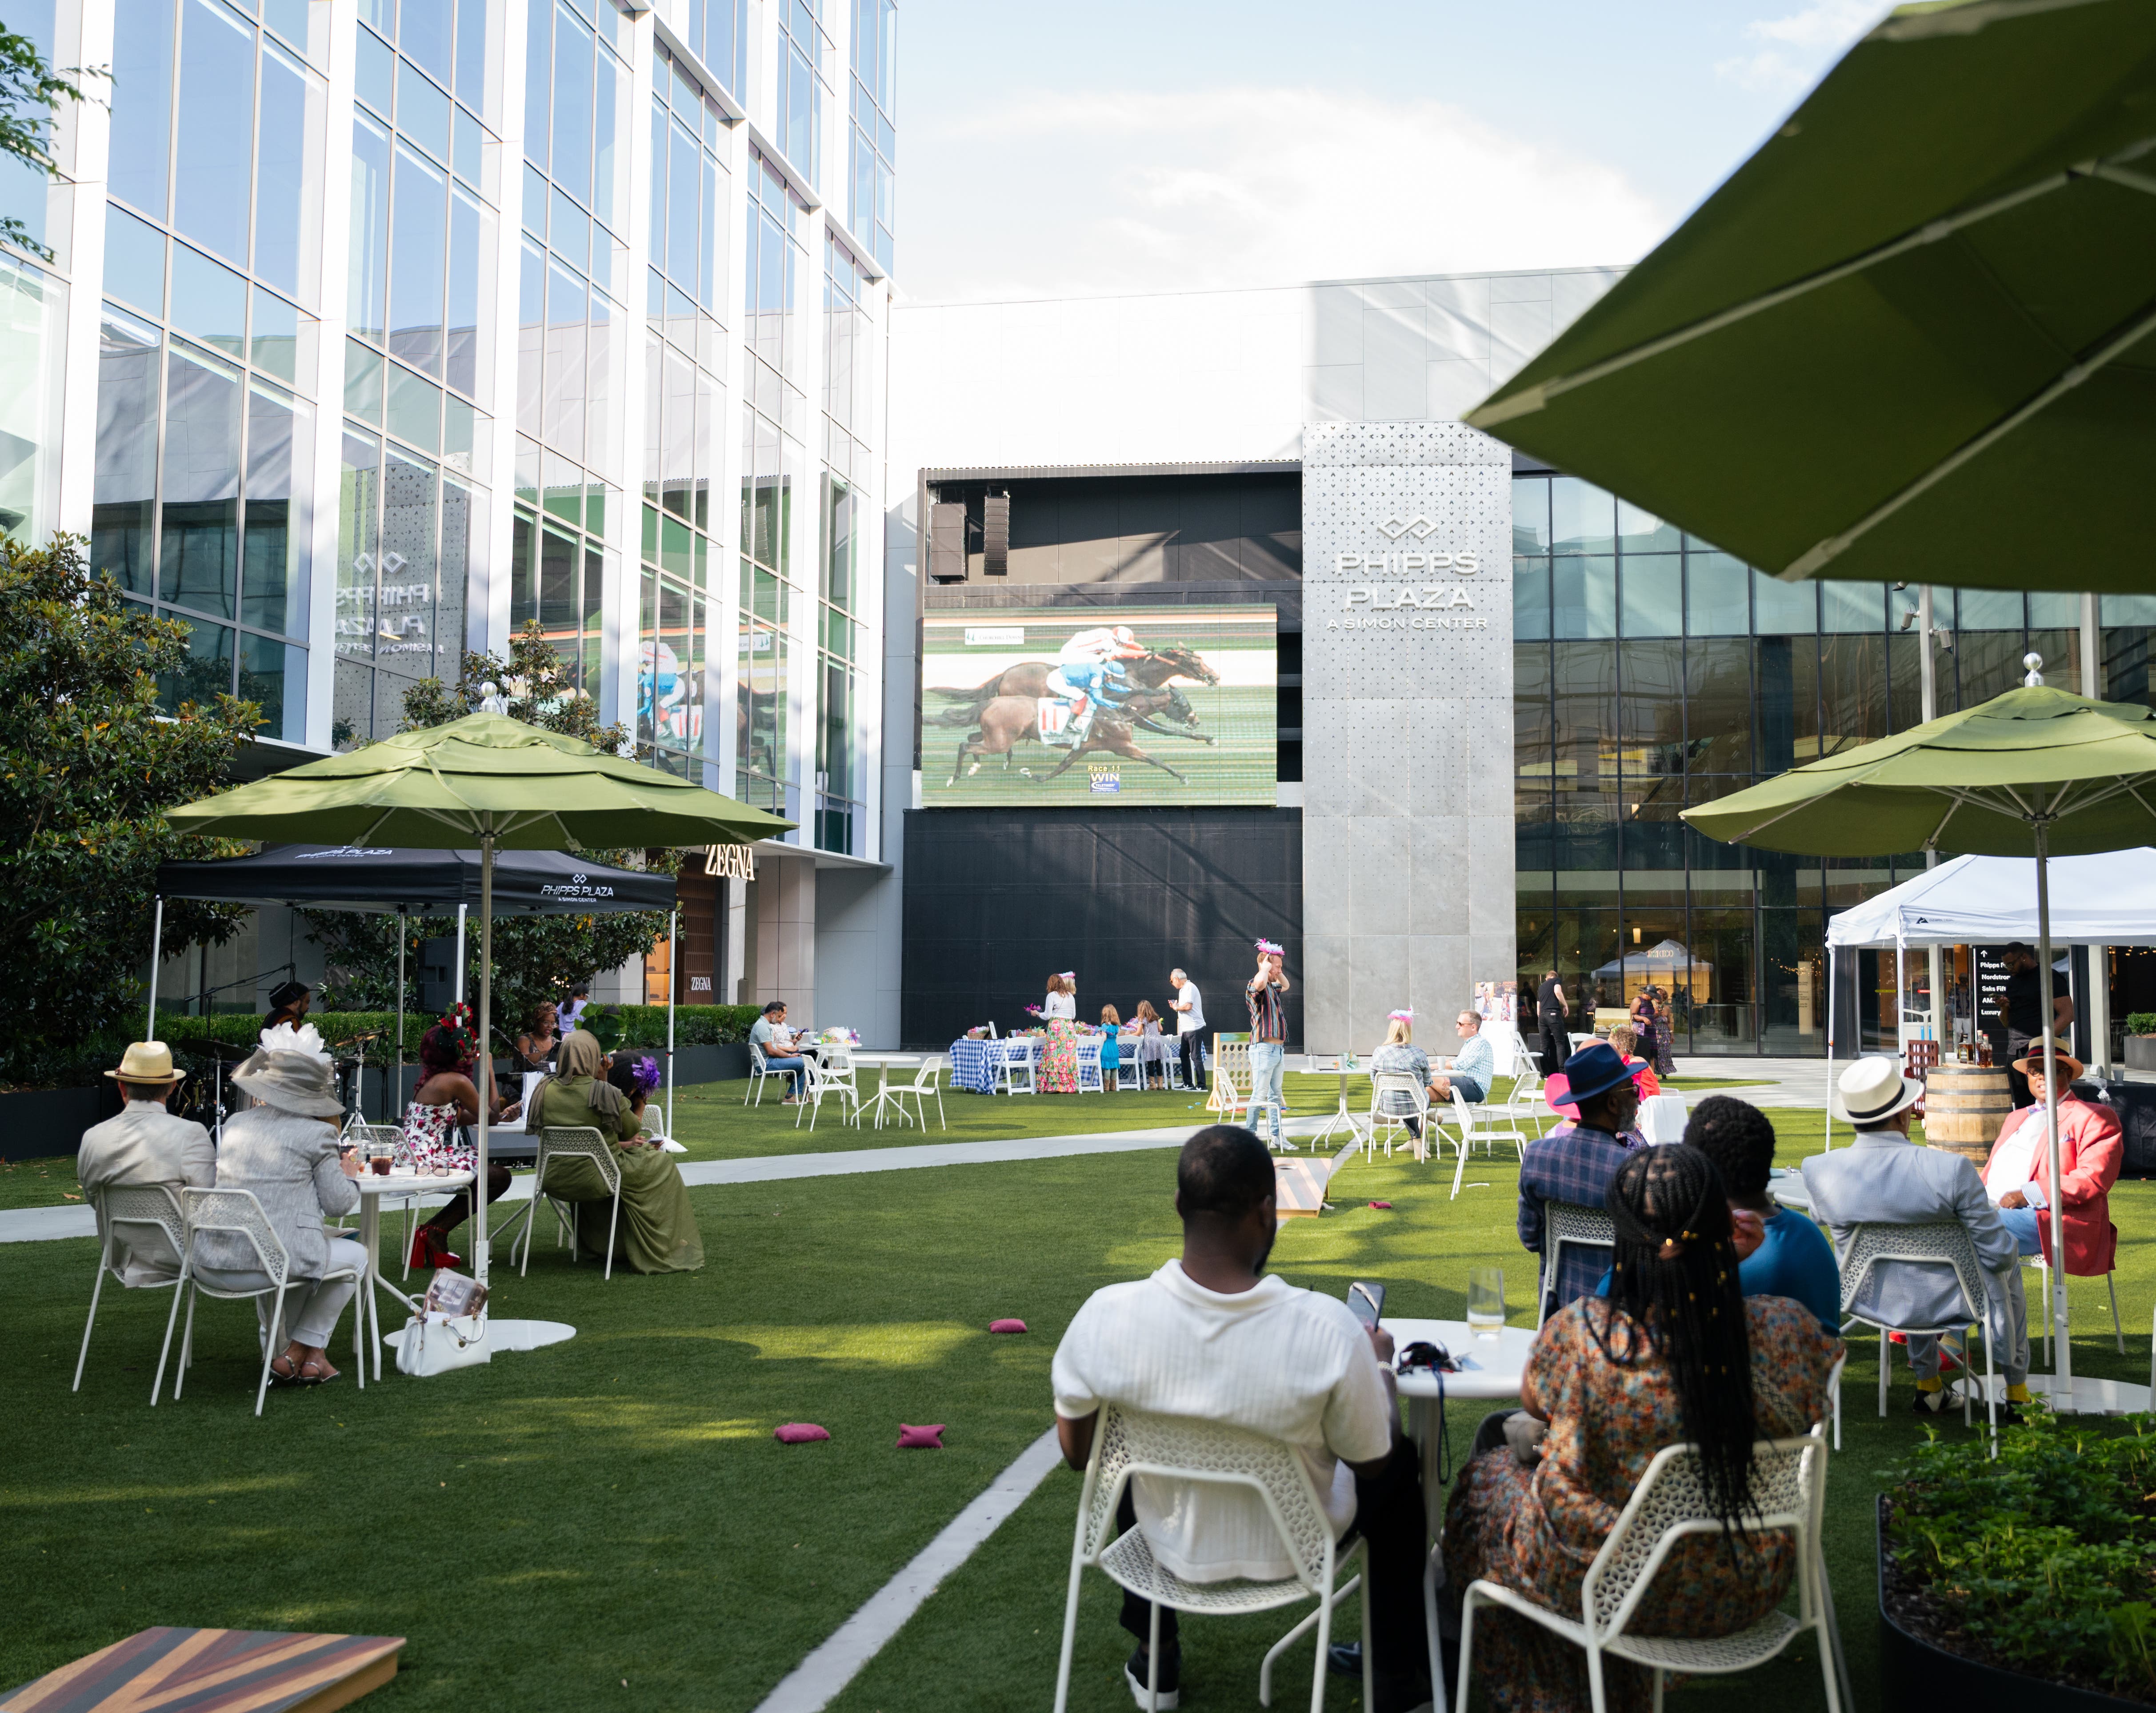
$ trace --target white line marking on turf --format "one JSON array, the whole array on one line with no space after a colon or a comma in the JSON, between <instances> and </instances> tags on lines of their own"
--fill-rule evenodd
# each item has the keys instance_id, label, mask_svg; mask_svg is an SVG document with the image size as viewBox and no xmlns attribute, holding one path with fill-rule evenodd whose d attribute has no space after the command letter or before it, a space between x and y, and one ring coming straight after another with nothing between
<instances>
[{"instance_id":1,"label":"white line marking on turf","mask_svg":"<svg viewBox=\"0 0 2156 1713\"><path fill-rule=\"evenodd\" d=\"M1026 1449L997 1479L906 1565L773 1690L756 1713L820 1713L909 1620L946 1577L958 1568L1033 1492L1060 1459L1055 1432L1051 1428Z\"/></svg>"}]
</instances>

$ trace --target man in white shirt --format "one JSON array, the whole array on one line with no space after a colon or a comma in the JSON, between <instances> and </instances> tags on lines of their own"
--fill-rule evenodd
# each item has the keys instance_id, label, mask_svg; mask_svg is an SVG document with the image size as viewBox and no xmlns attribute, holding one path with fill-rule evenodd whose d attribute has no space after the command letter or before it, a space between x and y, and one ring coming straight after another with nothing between
<instances>
[{"instance_id":1,"label":"man in white shirt","mask_svg":"<svg viewBox=\"0 0 2156 1713\"><path fill-rule=\"evenodd\" d=\"M759 1018L749 1031L748 1042L763 1054L766 1074L784 1072L788 1077L788 1093L782 1105L798 1105L802 1080L805 1072L804 1061L785 1023L788 1008L783 1001L767 1002Z\"/></svg>"},{"instance_id":2,"label":"man in white shirt","mask_svg":"<svg viewBox=\"0 0 2156 1713\"><path fill-rule=\"evenodd\" d=\"M1366 1544L1377 1713L1407 1713L1432 1700L1420 1591L1427 1541L1419 1459L1399 1430L1390 1334L1363 1327L1342 1300L1295 1288L1263 1271L1277 1228L1274 1167L1264 1141L1240 1126L1213 1126L1191 1137L1178 1161L1176 1206L1183 1227L1183 1252L1147 1279L1101 1289L1078 1310L1055 1353L1051 1371L1060 1444L1072 1468L1086 1466L1102 1404L1222 1423L1289 1444L1302 1458L1337 1538L1358 1531ZM1125 1490L1118 1527L1139 1526L1161 1564L1190 1582L1285 1578L1295 1570L1258 1495L1217 1490L1184 1490L1137 1476ZM1150 1603L1127 1592L1121 1621L1142 1643L1126 1664L1126 1680L1140 1707L1147 1705ZM1160 1613L1159 1706L1178 1705L1180 1652L1174 1613Z\"/></svg>"},{"instance_id":3,"label":"man in white shirt","mask_svg":"<svg viewBox=\"0 0 2156 1713\"><path fill-rule=\"evenodd\" d=\"M1204 1086L1204 1068L1202 1046L1205 1023L1200 989L1179 967L1171 972L1171 983L1178 997L1171 1002L1171 1010L1176 1013L1178 1053L1186 1084L1193 1089Z\"/></svg>"},{"instance_id":4,"label":"man in white shirt","mask_svg":"<svg viewBox=\"0 0 2156 1713\"><path fill-rule=\"evenodd\" d=\"M121 1114L87 1130L78 1147L77 1172L83 1190L96 1208L100 1237L104 1233L101 1194L109 1188L161 1186L177 1191L184 1187L210 1187L216 1182L216 1155L206 1127L167 1110L169 1099L186 1074L174 1069L170 1049L162 1042L137 1042L126 1048L120 1069L105 1074L118 1082L126 1104ZM122 1243L115 1255L121 1280L131 1287L168 1284L177 1275L179 1257L145 1232L146 1248L131 1249Z\"/></svg>"}]
</instances>

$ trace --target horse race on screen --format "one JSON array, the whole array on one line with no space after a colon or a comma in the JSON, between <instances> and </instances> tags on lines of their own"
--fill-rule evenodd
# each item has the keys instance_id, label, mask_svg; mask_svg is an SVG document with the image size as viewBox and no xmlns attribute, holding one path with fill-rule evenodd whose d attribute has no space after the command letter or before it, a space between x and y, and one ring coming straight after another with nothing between
<instances>
[{"instance_id":1,"label":"horse race on screen","mask_svg":"<svg viewBox=\"0 0 2156 1713\"><path fill-rule=\"evenodd\" d=\"M1276 801L1276 625L1271 606L1196 606L932 611L923 615L921 774L926 807L1017 803L1272 804Z\"/></svg>"}]
</instances>

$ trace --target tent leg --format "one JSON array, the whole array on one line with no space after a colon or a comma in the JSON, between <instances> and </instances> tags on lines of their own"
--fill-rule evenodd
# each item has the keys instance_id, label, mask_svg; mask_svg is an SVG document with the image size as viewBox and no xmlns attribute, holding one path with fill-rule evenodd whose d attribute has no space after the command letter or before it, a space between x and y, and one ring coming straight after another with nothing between
<instances>
[{"instance_id":1,"label":"tent leg","mask_svg":"<svg viewBox=\"0 0 2156 1713\"><path fill-rule=\"evenodd\" d=\"M480 1074L475 1177L472 1192L474 1228L472 1264L475 1279L483 1283L488 1279L490 1261L486 1193L488 1170L489 1120L495 1092L490 1041L491 931L494 849L494 833L481 834L480 912L481 977L478 1025ZM464 906L459 906L459 978L461 982Z\"/></svg>"},{"instance_id":2,"label":"tent leg","mask_svg":"<svg viewBox=\"0 0 2156 1713\"><path fill-rule=\"evenodd\" d=\"M156 1014L160 957L162 941L162 896L158 895L155 897L151 941L147 1018L144 1038L146 1041L157 1039Z\"/></svg>"},{"instance_id":3,"label":"tent leg","mask_svg":"<svg viewBox=\"0 0 2156 1713\"><path fill-rule=\"evenodd\" d=\"M670 912L668 1021L665 1075L666 1095L665 1117L665 1134L670 1140L677 1140L673 1122L675 1051L675 1012L680 951L678 936L678 909Z\"/></svg>"},{"instance_id":4,"label":"tent leg","mask_svg":"<svg viewBox=\"0 0 2156 1713\"><path fill-rule=\"evenodd\" d=\"M2058 1095L2047 864L2048 829L2040 790L2034 831L2038 903L2038 955L2041 976L2040 998L2046 1115L2046 1161L2053 1257L2060 1264L2059 1288L2052 1294L2055 1383L2051 1399L2053 1409L2071 1413L2074 1408L2067 1293L2064 1269L2063 1210L2061 1194L2061 1157L2058 1123Z\"/></svg>"}]
</instances>

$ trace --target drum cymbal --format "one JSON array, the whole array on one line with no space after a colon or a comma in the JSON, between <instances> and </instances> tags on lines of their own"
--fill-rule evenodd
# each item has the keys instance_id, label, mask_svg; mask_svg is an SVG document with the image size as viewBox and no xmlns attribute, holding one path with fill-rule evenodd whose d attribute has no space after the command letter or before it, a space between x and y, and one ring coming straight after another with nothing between
<instances>
[{"instance_id":1,"label":"drum cymbal","mask_svg":"<svg viewBox=\"0 0 2156 1713\"><path fill-rule=\"evenodd\" d=\"M328 1044L334 1049L372 1042L381 1039L384 1032L377 1030L345 1038Z\"/></svg>"},{"instance_id":2,"label":"drum cymbal","mask_svg":"<svg viewBox=\"0 0 2156 1713\"><path fill-rule=\"evenodd\" d=\"M182 1052L218 1060L231 1061L249 1058L258 1049L258 1044L239 1044L210 1039L181 1042L177 1046Z\"/></svg>"}]
</instances>

